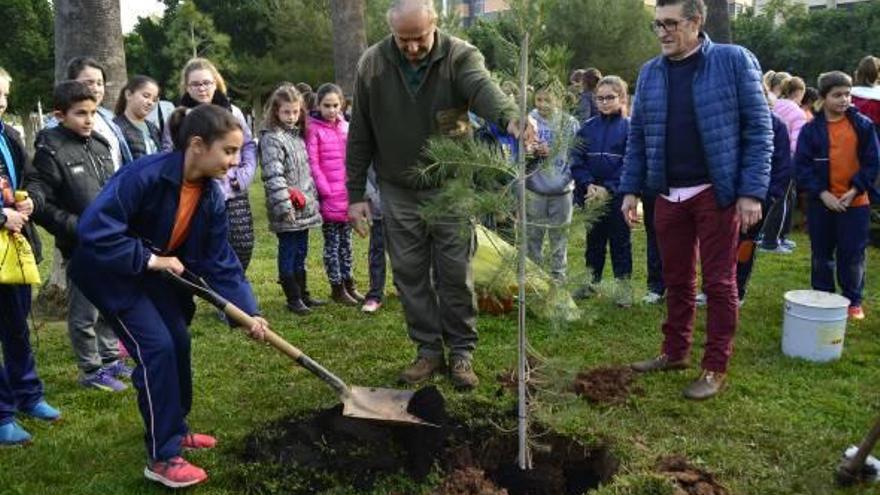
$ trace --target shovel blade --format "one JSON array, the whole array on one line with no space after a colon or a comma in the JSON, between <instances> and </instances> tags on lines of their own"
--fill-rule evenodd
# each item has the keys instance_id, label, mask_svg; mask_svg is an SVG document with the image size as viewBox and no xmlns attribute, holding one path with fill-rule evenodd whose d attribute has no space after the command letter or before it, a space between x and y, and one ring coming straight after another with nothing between
<instances>
[{"instance_id":1,"label":"shovel blade","mask_svg":"<svg viewBox=\"0 0 880 495\"><path fill-rule=\"evenodd\" d=\"M343 407L343 415L349 417L385 421L403 424L413 424L437 427L439 426L426 421L406 411L414 392L406 390L352 386L347 397L342 397Z\"/></svg>"}]
</instances>

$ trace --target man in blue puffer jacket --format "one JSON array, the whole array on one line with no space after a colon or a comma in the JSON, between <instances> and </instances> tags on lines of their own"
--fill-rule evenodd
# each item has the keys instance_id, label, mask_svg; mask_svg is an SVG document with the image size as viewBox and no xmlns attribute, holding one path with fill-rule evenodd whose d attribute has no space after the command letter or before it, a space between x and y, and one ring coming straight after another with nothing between
<instances>
[{"instance_id":1,"label":"man in blue puffer jacket","mask_svg":"<svg viewBox=\"0 0 880 495\"><path fill-rule=\"evenodd\" d=\"M662 45L662 54L642 66L637 85L620 192L625 194L622 209L630 225L636 221L637 194L658 194L654 218L667 292L667 318L663 325L664 341L660 356L631 365L636 371L645 372L688 368L695 314L697 249L702 263L703 287L708 299L707 337L701 375L683 391L689 399L705 399L716 395L724 385L738 318L736 276L736 252L739 230L746 231L761 219L761 202L767 194L772 148L771 115L763 97L760 66L752 54L740 46L715 44L700 30L707 16L704 0L658 0L652 27Z\"/></svg>"}]
</instances>

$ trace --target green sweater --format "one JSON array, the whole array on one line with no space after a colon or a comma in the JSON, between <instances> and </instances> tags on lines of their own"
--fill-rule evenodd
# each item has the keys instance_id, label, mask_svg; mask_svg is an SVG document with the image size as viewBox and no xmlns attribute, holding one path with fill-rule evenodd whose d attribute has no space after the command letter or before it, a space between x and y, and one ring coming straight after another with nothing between
<instances>
[{"instance_id":1,"label":"green sweater","mask_svg":"<svg viewBox=\"0 0 880 495\"><path fill-rule=\"evenodd\" d=\"M431 135L471 136L468 111L472 111L488 121L496 123L503 129L518 116L516 104L502 92L485 67L484 58L476 48L463 40L448 35L438 30L424 79L415 92L409 85L400 64L401 55L391 35L370 47L359 60L353 107L347 146L347 186L350 203L363 201L368 167L373 164L379 179L401 187L416 189L430 187L420 181L418 175L422 150Z\"/></svg>"}]
</instances>

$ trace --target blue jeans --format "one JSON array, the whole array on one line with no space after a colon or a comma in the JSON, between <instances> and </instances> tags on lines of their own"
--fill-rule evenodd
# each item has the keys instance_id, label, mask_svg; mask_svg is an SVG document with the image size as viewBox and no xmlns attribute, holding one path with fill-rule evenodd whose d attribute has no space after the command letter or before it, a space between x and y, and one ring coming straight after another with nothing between
<instances>
[{"instance_id":1,"label":"blue jeans","mask_svg":"<svg viewBox=\"0 0 880 495\"><path fill-rule=\"evenodd\" d=\"M296 273L300 273L305 271L305 264L308 254L309 234L309 230L300 230L302 231L280 232L276 234L278 238L278 257L277 261L279 277L281 278L293 276Z\"/></svg>"},{"instance_id":2,"label":"blue jeans","mask_svg":"<svg viewBox=\"0 0 880 495\"><path fill-rule=\"evenodd\" d=\"M381 302L384 297L384 291L386 280L386 255L382 220L374 220L371 229L369 245L369 265L370 289L364 298L371 299Z\"/></svg>"},{"instance_id":3,"label":"blue jeans","mask_svg":"<svg viewBox=\"0 0 880 495\"><path fill-rule=\"evenodd\" d=\"M842 290L842 294L850 300L853 306L861 305L865 276L866 249L868 244L870 213L868 206L847 208L845 213L835 213L829 210L818 199L811 199L808 206L808 225L812 250L812 266L811 281L813 289L828 292L835 292L835 267L837 281Z\"/></svg>"},{"instance_id":4,"label":"blue jeans","mask_svg":"<svg viewBox=\"0 0 880 495\"><path fill-rule=\"evenodd\" d=\"M30 344L27 318L30 311L31 299L31 287L26 285L0 285L0 344L2 344L3 360L0 370L0 426L13 421L16 410L27 410L36 405L43 397L43 385L36 372L35 360Z\"/></svg>"}]
</instances>

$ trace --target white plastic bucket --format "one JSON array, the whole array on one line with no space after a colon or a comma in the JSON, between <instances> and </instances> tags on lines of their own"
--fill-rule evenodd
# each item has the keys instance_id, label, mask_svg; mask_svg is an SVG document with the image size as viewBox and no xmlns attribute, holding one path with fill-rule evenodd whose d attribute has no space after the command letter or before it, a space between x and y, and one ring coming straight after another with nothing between
<instances>
[{"instance_id":1,"label":"white plastic bucket","mask_svg":"<svg viewBox=\"0 0 880 495\"><path fill-rule=\"evenodd\" d=\"M795 290L784 293L785 305L783 329L782 351L787 356L804 358L811 361L824 362L838 359L842 354L847 316L847 311L850 301L846 298L837 294L812 290Z\"/></svg>"}]
</instances>

